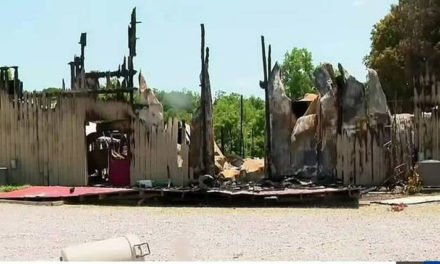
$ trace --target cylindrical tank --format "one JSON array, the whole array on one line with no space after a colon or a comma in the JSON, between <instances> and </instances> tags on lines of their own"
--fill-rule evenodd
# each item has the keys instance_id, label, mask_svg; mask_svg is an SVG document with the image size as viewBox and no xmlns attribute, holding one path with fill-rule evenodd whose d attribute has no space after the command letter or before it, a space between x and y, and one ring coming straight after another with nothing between
<instances>
[{"instance_id":1,"label":"cylindrical tank","mask_svg":"<svg viewBox=\"0 0 440 264\"><path fill-rule=\"evenodd\" d=\"M69 247L62 249L60 261L144 261L144 256L149 254L149 248L147 243L142 243L135 235L127 235L127 236L116 238L112 238L107 240L97 241Z\"/></svg>"}]
</instances>

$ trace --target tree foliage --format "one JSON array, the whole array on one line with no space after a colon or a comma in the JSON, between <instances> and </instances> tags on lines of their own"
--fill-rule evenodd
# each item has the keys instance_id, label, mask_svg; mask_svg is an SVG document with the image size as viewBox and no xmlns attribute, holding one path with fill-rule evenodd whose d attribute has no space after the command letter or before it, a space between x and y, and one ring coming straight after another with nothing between
<instances>
[{"instance_id":1,"label":"tree foliage","mask_svg":"<svg viewBox=\"0 0 440 264\"><path fill-rule=\"evenodd\" d=\"M214 131L217 144L225 149L223 150L228 154L240 154L240 95L236 93L227 94L221 91L216 94L213 108L214 120ZM264 128L265 124L264 117L264 100L253 96L248 98L243 98L243 132L245 156L252 157L263 157L264 153ZM222 146L222 136L224 145Z\"/></svg>"},{"instance_id":2,"label":"tree foliage","mask_svg":"<svg viewBox=\"0 0 440 264\"><path fill-rule=\"evenodd\" d=\"M44 89L40 92L47 94L45 95L55 95L62 91L62 89L60 88L53 87L49 87Z\"/></svg>"},{"instance_id":3,"label":"tree foliage","mask_svg":"<svg viewBox=\"0 0 440 264\"><path fill-rule=\"evenodd\" d=\"M106 101L122 101L129 102L130 100L130 95L127 93L124 94L120 93L119 94L115 93L111 93L107 94L101 94L98 96L101 100ZM114 77L110 79L110 83L106 83L105 85L100 85L101 89L114 90L122 88L122 85L118 78ZM139 103L140 100L139 93L134 92L133 97L134 104L135 103Z\"/></svg>"},{"instance_id":4,"label":"tree foliage","mask_svg":"<svg viewBox=\"0 0 440 264\"><path fill-rule=\"evenodd\" d=\"M172 91L168 92L161 90L153 89L156 96L158 100L162 103L164 112L164 118L166 119L174 117L185 121L189 123L200 107L200 97L197 93L184 89L181 91Z\"/></svg>"},{"instance_id":5,"label":"tree foliage","mask_svg":"<svg viewBox=\"0 0 440 264\"><path fill-rule=\"evenodd\" d=\"M286 53L283 62L281 66L282 74L282 78L284 82L288 96L294 100L301 99L305 93L309 93L314 91L313 80L313 75L314 67L312 61L312 54L307 49L303 48L293 48L291 51Z\"/></svg>"},{"instance_id":6,"label":"tree foliage","mask_svg":"<svg viewBox=\"0 0 440 264\"><path fill-rule=\"evenodd\" d=\"M14 79L14 75L12 70L10 68L9 70L8 68L7 73L8 77L7 75L8 80L13 80Z\"/></svg>"},{"instance_id":7,"label":"tree foliage","mask_svg":"<svg viewBox=\"0 0 440 264\"><path fill-rule=\"evenodd\" d=\"M158 100L162 103L163 107L164 115L164 119L167 120L170 118L177 118L181 120L185 121L189 123L196 112L199 106L198 106L200 98L198 94L185 89L183 89L180 91L169 91L169 92L153 88L153 91ZM116 89L121 87L121 85L116 78L112 78L109 87L106 89ZM117 94L104 94L99 97L104 100L117 100ZM140 94L136 92L134 94L134 103L140 103ZM124 99L128 102L129 100L129 96L130 95L126 94Z\"/></svg>"},{"instance_id":8,"label":"tree foliage","mask_svg":"<svg viewBox=\"0 0 440 264\"><path fill-rule=\"evenodd\" d=\"M374 26L371 35L371 52L364 59L365 64L378 72L384 90L388 98L401 100L410 99L413 94L411 85L412 79L428 60L437 72L439 70L440 46L440 32L439 28L440 22L440 1L426 0L400 0L398 4L392 6L390 12Z\"/></svg>"}]
</instances>

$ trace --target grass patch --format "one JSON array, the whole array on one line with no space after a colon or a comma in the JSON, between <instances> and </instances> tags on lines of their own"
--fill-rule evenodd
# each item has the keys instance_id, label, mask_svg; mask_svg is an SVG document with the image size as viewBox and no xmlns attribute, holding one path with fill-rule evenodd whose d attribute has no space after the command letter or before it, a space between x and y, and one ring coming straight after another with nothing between
<instances>
[{"instance_id":1,"label":"grass patch","mask_svg":"<svg viewBox=\"0 0 440 264\"><path fill-rule=\"evenodd\" d=\"M29 187L29 185L16 186L10 185L6 185L4 186L0 186L0 193L3 192L9 192L13 191L18 190Z\"/></svg>"}]
</instances>

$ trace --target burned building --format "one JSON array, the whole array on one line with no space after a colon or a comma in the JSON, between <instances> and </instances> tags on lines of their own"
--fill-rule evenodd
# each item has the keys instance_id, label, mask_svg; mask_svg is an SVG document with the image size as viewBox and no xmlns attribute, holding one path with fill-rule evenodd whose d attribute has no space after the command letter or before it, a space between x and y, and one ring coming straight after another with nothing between
<instances>
[{"instance_id":1,"label":"burned building","mask_svg":"<svg viewBox=\"0 0 440 264\"><path fill-rule=\"evenodd\" d=\"M0 153L0 166L7 168L6 184L56 185L81 186L98 184L102 185L123 186L135 185L139 180L150 180L183 186L189 181L188 157L189 147L186 141L178 144L179 135L186 132L176 119L164 123L161 117L161 107L156 107L154 93L146 87L144 78L140 76L141 84L140 98L147 98L137 105L133 101L134 93L138 90L134 86L134 59L136 53L136 12L134 8L128 32L129 54L116 71L85 71L85 58L86 34L80 34L81 56L75 56L73 61L69 63L71 67L71 90L61 90L55 93L28 92L23 90L22 84L18 77L18 67L12 67L12 79L10 68L2 67L0 71L0 144L3 149ZM109 83L110 78L122 79L122 83L117 87L101 87L98 79L104 79ZM160 117L153 124L146 122L145 118L156 114ZM101 98L104 95L112 95L110 99Z\"/></svg>"},{"instance_id":2,"label":"burned building","mask_svg":"<svg viewBox=\"0 0 440 264\"><path fill-rule=\"evenodd\" d=\"M382 185L393 172L392 152L390 147L392 138L392 117L388 108L387 101L376 72L370 69L367 77L367 82L363 84L350 75L339 65L340 75L336 76L331 65L323 63L315 72L315 86L318 92L316 96L308 95L300 101L291 103L289 98L285 94L278 65L273 68L268 84L270 105L271 165L272 179L281 179L292 176L319 184L330 184L339 183L345 185Z\"/></svg>"}]
</instances>

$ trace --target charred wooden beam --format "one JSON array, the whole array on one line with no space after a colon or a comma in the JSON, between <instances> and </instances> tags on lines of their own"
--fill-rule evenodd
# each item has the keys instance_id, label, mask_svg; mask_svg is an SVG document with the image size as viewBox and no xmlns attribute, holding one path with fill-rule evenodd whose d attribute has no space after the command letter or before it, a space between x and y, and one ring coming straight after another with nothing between
<instances>
[{"instance_id":1,"label":"charred wooden beam","mask_svg":"<svg viewBox=\"0 0 440 264\"><path fill-rule=\"evenodd\" d=\"M81 69L84 69L85 57L85 48L87 41L87 34L85 33L81 33L79 44L81 45L81 52L80 63Z\"/></svg>"},{"instance_id":2,"label":"charred wooden beam","mask_svg":"<svg viewBox=\"0 0 440 264\"><path fill-rule=\"evenodd\" d=\"M240 98L240 155L243 159L245 155L244 146L244 142L243 125L244 112L243 105L243 95L241 95Z\"/></svg>"},{"instance_id":3,"label":"charred wooden beam","mask_svg":"<svg viewBox=\"0 0 440 264\"><path fill-rule=\"evenodd\" d=\"M339 135L342 133L343 117L343 103L342 99L346 88L346 80L345 71L341 64L338 64L338 69L340 73L340 77L339 75L336 80L338 89L337 88L336 97L337 115L338 113L337 120L337 132Z\"/></svg>"},{"instance_id":4,"label":"charred wooden beam","mask_svg":"<svg viewBox=\"0 0 440 264\"><path fill-rule=\"evenodd\" d=\"M83 90L79 92L72 92L75 93L79 93L98 94L113 94L126 93L130 93L137 90L137 88L122 88L118 89L109 89L91 90ZM68 93L70 92L65 92Z\"/></svg>"},{"instance_id":5,"label":"charred wooden beam","mask_svg":"<svg viewBox=\"0 0 440 264\"><path fill-rule=\"evenodd\" d=\"M127 83L129 87L133 87L134 86L133 81L134 83L134 76L136 73L134 70L134 58L137 54L136 53L136 43L137 39L136 32L136 24L141 23L141 22L136 20L136 8L134 8L131 15L131 19L130 24L128 30L128 45L129 49L128 66L128 70Z\"/></svg>"},{"instance_id":6,"label":"charred wooden beam","mask_svg":"<svg viewBox=\"0 0 440 264\"><path fill-rule=\"evenodd\" d=\"M4 70L0 69L0 89L4 89Z\"/></svg>"},{"instance_id":7,"label":"charred wooden beam","mask_svg":"<svg viewBox=\"0 0 440 264\"><path fill-rule=\"evenodd\" d=\"M130 75L134 75L138 72L135 70L130 71L128 70L123 68L116 71L109 71L105 72L101 71L94 71L85 73L85 77L88 78L107 78L107 76L120 78L121 77L129 77ZM129 83L128 86L130 87ZM130 86L133 87L133 86L134 85Z\"/></svg>"},{"instance_id":8,"label":"charred wooden beam","mask_svg":"<svg viewBox=\"0 0 440 264\"><path fill-rule=\"evenodd\" d=\"M75 89L75 80L76 78L75 73L75 69L74 62L69 62L68 64L70 65L70 69L71 79L70 89L73 90Z\"/></svg>"},{"instance_id":9,"label":"charred wooden beam","mask_svg":"<svg viewBox=\"0 0 440 264\"><path fill-rule=\"evenodd\" d=\"M202 138L202 151L203 167L202 174L215 175L214 148L214 136L213 132L212 111L212 101L210 83L208 68L209 62L209 49L207 46L205 50L205 29L203 24L201 24L201 92L201 112L202 132L201 130Z\"/></svg>"},{"instance_id":10,"label":"charred wooden beam","mask_svg":"<svg viewBox=\"0 0 440 264\"><path fill-rule=\"evenodd\" d=\"M14 70L13 85L15 94L17 94L20 98L22 94L22 92L20 88L20 84L18 70L18 66L14 66L10 68L13 68Z\"/></svg>"},{"instance_id":11,"label":"charred wooden beam","mask_svg":"<svg viewBox=\"0 0 440 264\"><path fill-rule=\"evenodd\" d=\"M101 122L97 123L96 128L97 132L107 131L118 130L122 132L129 132L130 130L130 119L119 119L121 120L117 120Z\"/></svg>"},{"instance_id":12,"label":"charred wooden beam","mask_svg":"<svg viewBox=\"0 0 440 264\"><path fill-rule=\"evenodd\" d=\"M133 92L137 90L137 88L121 88L119 89L105 89L93 90L89 89L77 90L65 90L67 91L60 90L52 92L51 95L60 95L79 94L118 94L129 93Z\"/></svg>"},{"instance_id":13,"label":"charred wooden beam","mask_svg":"<svg viewBox=\"0 0 440 264\"><path fill-rule=\"evenodd\" d=\"M138 74L134 67L134 58L136 55L136 43L137 39L136 32L136 25L141 22L136 20L136 8L134 8L131 14L131 19L130 23L128 27L128 45L129 51L128 62L125 56L122 66L123 67L119 66L118 71L110 71L110 77L124 78L123 83L123 87L134 87L134 75ZM86 33L82 33L80 37L81 53L80 57L75 56L73 61L69 63L71 68L71 90L80 89L87 89L86 84L86 79L90 78L94 79L107 77L108 72L85 72L85 49L87 42L87 37Z\"/></svg>"},{"instance_id":14,"label":"charred wooden beam","mask_svg":"<svg viewBox=\"0 0 440 264\"><path fill-rule=\"evenodd\" d=\"M260 82L260 86L265 92L265 154L264 165L266 178L271 178L271 139L270 116L270 106L268 89L268 75L271 71L271 47L269 44L269 58L267 62L266 55L266 48L265 43L264 36L261 36L262 53L263 67L264 80Z\"/></svg>"}]
</instances>

